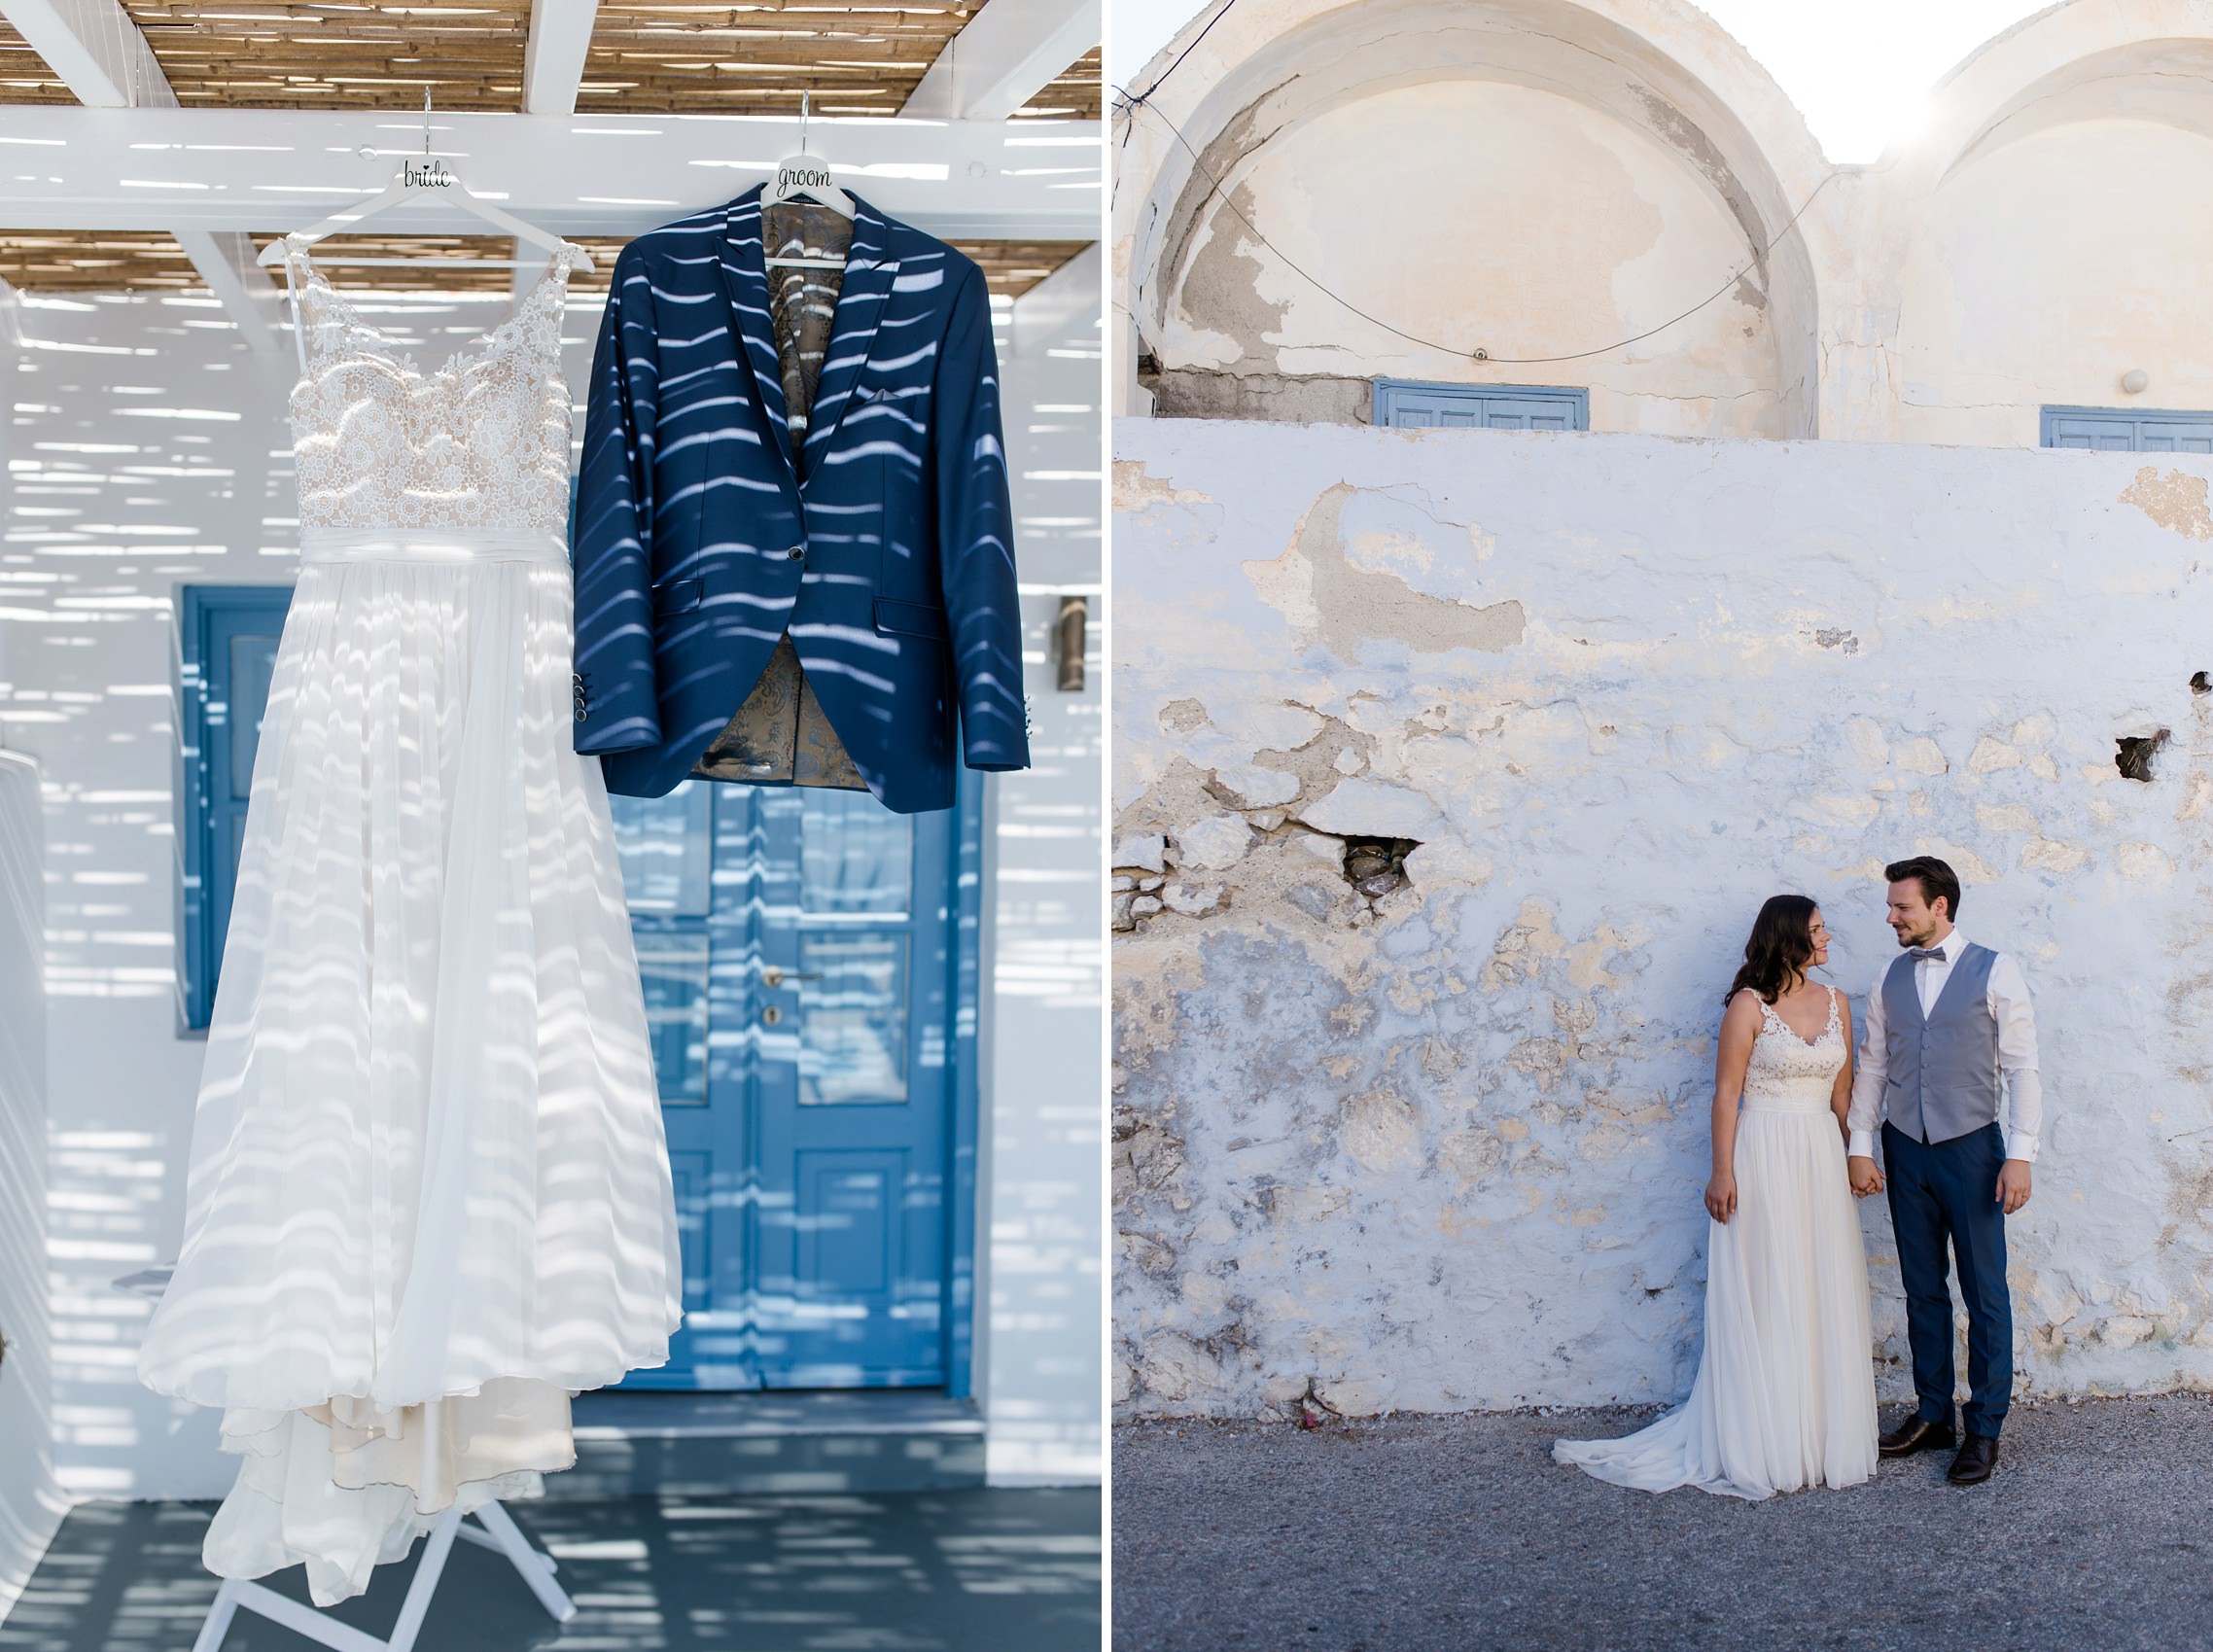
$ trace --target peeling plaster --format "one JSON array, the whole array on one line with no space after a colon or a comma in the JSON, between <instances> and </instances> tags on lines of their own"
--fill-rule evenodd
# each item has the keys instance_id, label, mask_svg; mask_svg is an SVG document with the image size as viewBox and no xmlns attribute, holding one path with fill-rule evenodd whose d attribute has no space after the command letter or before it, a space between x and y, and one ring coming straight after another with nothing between
<instances>
[{"instance_id":1,"label":"peeling plaster","mask_svg":"<svg viewBox=\"0 0 2213 1652\"><path fill-rule=\"evenodd\" d=\"M1245 562L1244 570L1263 601L1285 616L1298 647L1319 642L1345 659L1357 658L1365 639L1391 638L1424 653L1469 649L1497 652L1521 644L1526 626L1523 605L1512 599L1483 607L1420 591L1390 568L1361 565L1389 553L1372 542L1349 546L1342 518L1346 505L1359 491L1340 483L1324 491L1299 522L1287 550L1270 562ZM1416 540L1417 557L1425 572L1430 554Z\"/></svg>"},{"instance_id":2,"label":"peeling plaster","mask_svg":"<svg viewBox=\"0 0 2213 1652\"><path fill-rule=\"evenodd\" d=\"M1759 898L1781 888L1813 895L1839 939L1834 979L1856 997L1896 950L1880 916L1885 861L1940 853L1962 872L1967 928L2022 959L2038 1004L2049 1112L2034 1202L2010 1227L2021 1388L2038 1394L2213 1388L2213 697L2195 693L2196 546L2143 511L2114 511L2135 463L2122 455L1479 434L1422 440L1366 429L1122 421L1115 439L1132 472L1205 492L1219 541L1193 557L1171 510L1151 502L1117 521L1117 584L1143 591L1156 637L1116 682L1117 842L1135 911L1115 939L1118 1403L1126 1413L1259 1416L1680 1398L1697 1361L1705 1237L1706 1108L1721 994ZM1885 1209L1863 1204L1882 1394L1909 1391L1903 1306ZM1347 880L1348 839L1414 838L1402 885L1371 898ZM1499 650L1436 643L1511 591L1514 639ZM2119 777L2117 737L2171 729L2150 784ZM1809 642L1808 617L1871 642L1857 654Z\"/></svg>"},{"instance_id":3,"label":"peeling plaster","mask_svg":"<svg viewBox=\"0 0 2213 1652\"><path fill-rule=\"evenodd\" d=\"M2207 508L2208 478L2170 470L2162 478L2153 466L2138 470L2130 485L2119 495L2119 502L2138 506L2155 523L2198 542L2213 537L2213 512Z\"/></svg>"}]
</instances>

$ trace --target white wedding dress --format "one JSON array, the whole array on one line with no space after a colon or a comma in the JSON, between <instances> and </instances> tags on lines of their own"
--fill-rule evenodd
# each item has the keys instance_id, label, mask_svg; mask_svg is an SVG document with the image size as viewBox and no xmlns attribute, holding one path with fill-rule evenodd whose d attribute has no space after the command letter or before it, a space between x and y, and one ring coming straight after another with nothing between
<instances>
[{"instance_id":1,"label":"white wedding dress","mask_svg":"<svg viewBox=\"0 0 2213 1652\"><path fill-rule=\"evenodd\" d=\"M1834 988L1823 1035L1809 1044L1766 1003L1750 1056L1733 1157L1739 1205L1729 1223L1710 1223L1704 1353L1688 1402L1636 1434L1609 1440L1555 1442L1554 1458L1612 1483L1660 1493L1683 1485L1752 1499L1812 1486L1848 1487L1872 1478L1878 1459L1869 1291L1863 1244L1831 1094L1849 1052Z\"/></svg>"},{"instance_id":2,"label":"white wedding dress","mask_svg":"<svg viewBox=\"0 0 2213 1652\"><path fill-rule=\"evenodd\" d=\"M141 1380L158 1391L223 1410L223 1444L244 1460L204 1544L210 1570L249 1578L302 1561L319 1604L356 1594L445 1508L537 1493L540 1473L571 1465L570 1396L663 1361L680 1315L679 1235L639 976L601 767L572 750L572 585L565 547L572 403L559 367L560 323L574 249L565 248L511 320L431 373L395 352L288 242L308 360L293 396L302 562L269 688L193 1136L183 1250L139 1353Z\"/></svg>"}]
</instances>

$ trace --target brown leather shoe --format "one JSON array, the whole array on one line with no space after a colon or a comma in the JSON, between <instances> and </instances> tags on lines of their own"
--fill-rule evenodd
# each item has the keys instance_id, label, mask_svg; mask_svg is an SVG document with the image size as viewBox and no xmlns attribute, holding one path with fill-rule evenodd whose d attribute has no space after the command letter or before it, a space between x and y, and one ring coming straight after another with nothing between
<instances>
[{"instance_id":1,"label":"brown leather shoe","mask_svg":"<svg viewBox=\"0 0 2213 1652\"><path fill-rule=\"evenodd\" d=\"M1927 1449L1951 1449L1957 1444L1953 1424L1949 1419L1940 1423L1926 1422L1916 1414L1879 1439L1879 1453L1884 1458L1903 1457Z\"/></svg>"},{"instance_id":2,"label":"brown leather shoe","mask_svg":"<svg viewBox=\"0 0 2213 1652\"><path fill-rule=\"evenodd\" d=\"M1959 1485L1979 1484L1990 1478L1997 1459L1998 1443L1994 1437L1968 1435L1962 1444L1948 1475L1950 1482Z\"/></svg>"}]
</instances>

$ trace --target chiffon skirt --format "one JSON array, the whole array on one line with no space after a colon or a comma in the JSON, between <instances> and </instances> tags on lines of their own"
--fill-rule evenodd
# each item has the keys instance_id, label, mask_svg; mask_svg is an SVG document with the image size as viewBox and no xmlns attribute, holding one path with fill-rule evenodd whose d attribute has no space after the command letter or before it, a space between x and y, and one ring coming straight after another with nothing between
<instances>
[{"instance_id":1,"label":"chiffon skirt","mask_svg":"<svg viewBox=\"0 0 2213 1652\"><path fill-rule=\"evenodd\" d=\"M1704 1353L1688 1402L1636 1434L1610 1440L1555 1442L1554 1458L1614 1484L1660 1493L1682 1485L1750 1499L1819 1485L1844 1488L1872 1478L1878 1458L1869 1292L1862 1239L1835 1117L1825 1105L1816 1109L1746 1107L1739 1116L1734 1160L1739 1206L1729 1223L1710 1223Z\"/></svg>"},{"instance_id":2,"label":"chiffon skirt","mask_svg":"<svg viewBox=\"0 0 2213 1652\"><path fill-rule=\"evenodd\" d=\"M243 1457L240 1477L207 1536L210 1569L246 1578L303 1561L319 1603L353 1595L442 1509L536 1492L538 1474L571 1464L570 1395L663 1361L680 1315L679 1235L636 961L600 767L571 749L571 580L543 539L504 559L497 542L435 560L392 553L306 561L285 624L259 746L234 901L193 1133L183 1250L142 1345L139 1375L153 1389L224 1411L223 1444Z\"/></svg>"}]
</instances>

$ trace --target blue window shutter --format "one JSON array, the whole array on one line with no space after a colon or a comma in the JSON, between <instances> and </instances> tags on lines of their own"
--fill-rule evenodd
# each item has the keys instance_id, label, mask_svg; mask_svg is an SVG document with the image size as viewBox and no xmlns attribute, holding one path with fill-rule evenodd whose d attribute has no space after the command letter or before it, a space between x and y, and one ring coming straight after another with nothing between
<instances>
[{"instance_id":1,"label":"blue window shutter","mask_svg":"<svg viewBox=\"0 0 2213 1652\"><path fill-rule=\"evenodd\" d=\"M2041 444L2046 447L2117 452L2213 453L2213 411L2046 406L2041 410Z\"/></svg>"},{"instance_id":2,"label":"blue window shutter","mask_svg":"<svg viewBox=\"0 0 2213 1652\"><path fill-rule=\"evenodd\" d=\"M1372 423L1388 428L1447 428L1578 431L1588 430L1588 390L1579 388L1459 384L1380 378L1374 381Z\"/></svg>"},{"instance_id":3,"label":"blue window shutter","mask_svg":"<svg viewBox=\"0 0 2213 1652\"><path fill-rule=\"evenodd\" d=\"M203 1030L209 1023L235 885L259 736L291 587L261 585L188 585L180 588L179 765L176 832L180 862L178 916L180 1016L186 1030Z\"/></svg>"}]
</instances>

